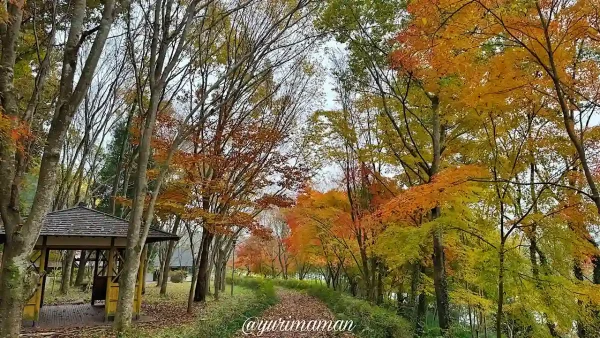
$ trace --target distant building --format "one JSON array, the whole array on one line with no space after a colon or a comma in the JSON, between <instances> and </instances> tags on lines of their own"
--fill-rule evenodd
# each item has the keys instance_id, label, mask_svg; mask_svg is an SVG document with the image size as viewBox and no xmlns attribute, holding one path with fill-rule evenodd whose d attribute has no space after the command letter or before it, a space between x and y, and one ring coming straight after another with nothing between
<instances>
[{"instance_id":1,"label":"distant building","mask_svg":"<svg viewBox=\"0 0 600 338\"><path fill-rule=\"evenodd\" d=\"M191 281L193 261L193 256L191 250L188 248L178 247L180 246L174 248L173 255L169 267L170 271L179 270L185 270L189 273L187 279ZM156 281L158 277L158 270L160 266L159 258L157 256L152 263L155 272L150 276L146 275L146 281Z\"/></svg>"},{"instance_id":2,"label":"distant building","mask_svg":"<svg viewBox=\"0 0 600 338\"><path fill-rule=\"evenodd\" d=\"M179 270L185 270L188 272L187 279L191 281L192 271L195 255L190 248L189 236L187 234L183 234L180 240L174 248L170 263L169 265L170 271ZM157 280L158 276L158 270L160 266L159 256L156 256L149 267L154 267L154 274L151 276L152 280ZM194 244L194 248L199 248L200 244L201 233L199 232L193 235Z\"/></svg>"}]
</instances>

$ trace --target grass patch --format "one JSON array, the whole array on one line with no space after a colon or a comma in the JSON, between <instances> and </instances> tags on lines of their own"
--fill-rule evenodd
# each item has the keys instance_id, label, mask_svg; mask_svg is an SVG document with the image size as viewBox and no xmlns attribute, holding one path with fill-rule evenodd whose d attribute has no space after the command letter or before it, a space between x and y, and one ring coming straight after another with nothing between
<instances>
[{"instance_id":1,"label":"grass patch","mask_svg":"<svg viewBox=\"0 0 600 338\"><path fill-rule=\"evenodd\" d=\"M44 305L70 304L74 304L87 303L91 301L91 289L85 289L80 286L70 286L67 294L61 294L60 289L61 279L48 276L46 282L44 292Z\"/></svg>"},{"instance_id":2,"label":"grass patch","mask_svg":"<svg viewBox=\"0 0 600 338\"><path fill-rule=\"evenodd\" d=\"M353 321L357 326L352 332L359 337L372 338L391 338L393 337L404 338L413 336L412 328L409 322L399 316L393 311L374 305L364 300L355 298L347 294L332 290L324 285L306 281L273 279L273 284L291 289L302 290L324 302L334 314L337 319L348 319ZM236 278L234 281L235 284L247 286L257 285L262 283L263 278L248 277L244 278Z\"/></svg>"},{"instance_id":3,"label":"grass patch","mask_svg":"<svg viewBox=\"0 0 600 338\"><path fill-rule=\"evenodd\" d=\"M145 292L143 300L144 302L153 303L162 302L187 303L188 296L191 284L190 280L180 283L168 283L166 295L160 295L160 286L156 286L155 282L150 282L146 284Z\"/></svg>"}]
</instances>

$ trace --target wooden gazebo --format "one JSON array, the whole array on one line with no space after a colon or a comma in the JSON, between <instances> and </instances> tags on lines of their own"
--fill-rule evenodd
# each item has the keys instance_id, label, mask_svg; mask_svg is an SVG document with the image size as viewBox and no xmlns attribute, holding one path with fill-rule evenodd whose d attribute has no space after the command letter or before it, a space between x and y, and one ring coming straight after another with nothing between
<instances>
[{"instance_id":1,"label":"wooden gazebo","mask_svg":"<svg viewBox=\"0 0 600 338\"><path fill-rule=\"evenodd\" d=\"M105 311L105 321L115 316L118 299L119 289L118 281L124 262L128 225L126 220L80 205L76 207L48 213L44 219L41 232L30 260L32 269L38 269L42 274L35 294L24 307L23 320L38 321L40 309L43 305L44 288L46 281L46 270L48 266L49 250L84 250L95 253L91 257L94 262L92 293L92 306L98 301L104 301ZM142 294L142 287L144 280L144 260L146 247L144 247L139 269L133 308L135 316L140 314ZM178 240L179 236L156 229L150 228L146 243L173 240ZM0 244L5 242L5 230L0 226Z\"/></svg>"}]
</instances>

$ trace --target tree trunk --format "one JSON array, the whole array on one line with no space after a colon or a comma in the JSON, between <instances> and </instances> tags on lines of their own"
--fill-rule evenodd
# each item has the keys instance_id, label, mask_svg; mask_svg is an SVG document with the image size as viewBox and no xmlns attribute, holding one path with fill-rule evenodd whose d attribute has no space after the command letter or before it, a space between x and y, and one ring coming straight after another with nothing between
<instances>
[{"instance_id":1,"label":"tree trunk","mask_svg":"<svg viewBox=\"0 0 600 338\"><path fill-rule=\"evenodd\" d=\"M0 337L18 337L20 333L22 315L27 291L25 282L28 278L29 255L35 243L30 233L24 233L16 231L21 225L18 203L18 190L14 192L13 185L17 190L20 185L18 181L18 165L16 148L11 144L7 144L0 137L0 172L2 173L0 183L0 213L6 233L6 242L3 250L0 282ZM24 3L15 1L3 4L6 8L7 20L2 25L2 52L0 56L0 102L4 113L10 116L17 117L20 113L14 83L14 66L16 58L17 43L19 39ZM44 209L48 209L51 198L47 198L48 202Z\"/></svg>"},{"instance_id":2,"label":"tree trunk","mask_svg":"<svg viewBox=\"0 0 600 338\"><path fill-rule=\"evenodd\" d=\"M505 258L504 247L503 242L500 248L499 259L498 289L497 315L496 318L496 334L497 338L502 338L502 332L501 334L502 324L503 312L504 290L504 262Z\"/></svg>"},{"instance_id":3,"label":"tree trunk","mask_svg":"<svg viewBox=\"0 0 600 338\"><path fill-rule=\"evenodd\" d=\"M411 285L411 293L413 296L413 302L415 330L415 334L419 337L423 335L425 327L425 322L427 306L425 293L423 291L419 291L421 282L421 274L425 274L425 267L421 264L416 264L414 267Z\"/></svg>"},{"instance_id":4,"label":"tree trunk","mask_svg":"<svg viewBox=\"0 0 600 338\"><path fill-rule=\"evenodd\" d=\"M0 287L0 313L1 317L0 337L12 338L19 337L22 320L22 316L24 304L31 296L36 289L39 276L37 273L33 273L26 271L29 264L29 255L24 245L18 245L14 246L5 243L2 259L2 277Z\"/></svg>"},{"instance_id":5,"label":"tree trunk","mask_svg":"<svg viewBox=\"0 0 600 338\"><path fill-rule=\"evenodd\" d=\"M214 235L204 228L201 244L201 251L200 260L198 266L198 276L195 288L194 301L198 302L202 302L206 301L206 297L208 293L208 278L209 256L209 251L212 240Z\"/></svg>"},{"instance_id":6,"label":"tree trunk","mask_svg":"<svg viewBox=\"0 0 600 338\"><path fill-rule=\"evenodd\" d=\"M401 283L397 290L396 299L397 304L396 313L401 316L406 317L405 304L406 298L404 295L403 285Z\"/></svg>"},{"instance_id":7,"label":"tree trunk","mask_svg":"<svg viewBox=\"0 0 600 338\"><path fill-rule=\"evenodd\" d=\"M450 326L449 299L448 286L445 268L445 261L443 241L443 234L441 229L435 229L433 236L433 270L435 291L439 325L444 336ZM432 109L432 137L433 159L429 174L430 181L439 171L441 162L441 152L443 140L439 109L439 99L436 95L431 97ZM433 220L440 217L441 211L439 206L432 209L431 215Z\"/></svg>"},{"instance_id":8,"label":"tree trunk","mask_svg":"<svg viewBox=\"0 0 600 338\"><path fill-rule=\"evenodd\" d=\"M223 261L225 262L222 262L221 273L221 291L223 292L225 291L226 283L226 271L227 261Z\"/></svg>"},{"instance_id":9,"label":"tree trunk","mask_svg":"<svg viewBox=\"0 0 600 338\"><path fill-rule=\"evenodd\" d=\"M74 285L75 277L76 258L75 257L76 252L74 250L73 253L73 259L71 263L70 272L69 282L69 286L73 286Z\"/></svg>"},{"instance_id":10,"label":"tree trunk","mask_svg":"<svg viewBox=\"0 0 600 338\"><path fill-rule=\"evenodd\" d=\"M587 336L587 329L584 320L577 320L575 323L577 330L577 336L580 338L586 338ZM583 281L585 277L584 276L580 263L576 261L573 266L574 274L575 278L576 278L581 281ZM578 304L581 306L585 313L586 310L585 307L585 304L580 300L578 300Z\"/></svg>"},{"instance_id":11,"label":"tree trunk","mask_svg":"<svg viewBox=\"0 0 600 338\"><path fill-rule=\"evenodd\" d=\"M417 302L417 308L415 320L415 333L417 337L422 337L425 329L426 311L427 307L426 296L424 292L421 292L418 297Z\"/></svg>"},{"instance_id":12,"label":"tree trunk","mask_svg":"<svg viewBox=\"0 0 600 338\"><path fill-rule=\"evenodd\" d=\"M434 248L433 253L434 281L436 296L436 302L438 313L438 317L440 328L444 331L448 330L450 326L449 299L447 280L445 270L445 261L443 244L442 239L442 234L440 230L435 230L433 238L433 244ZM432 213L435 218L439 217L439 207L436 207Z\"/></svg>"},{"instance_id":13,"label":"tree trunk","mask_svg":"<svg viewBox=\"0 0 600 338\"><path fill-rule=\"evenodd\" d=\"M215 243L213 264L214 274L214 296L215 300L219 300L219 295L221 288L220 281L221 283L220 270L220 265L219 261L222 254L222 249L217 245L219 244Z\"/></svg>"},{"instance_id":14,"label":"tree trunk","mask_svg":"<svg viewBox=\"0 0 600 338\"><path fill-rule=\"evenodd\" d=\"M155 272L156 276L156 287L160 288L162 284L163 276L164 264L165 266L166 253L164 250L163 252L159 252L158 259L159 257L159 264L158 268Z\"/></svg>"},{"instance_id":15,"label":"tree trunk","mask_svg":"<svg viewBox=\"0 0 600 338\"><path fill-rule=\"evenodd\" d=\"M384 270L385 270L382 262L378 258L377 263L377 268L378 266L377 272L378 274L377 279L376 300L376 304L380 305L381 304L382 304L384 300L383 291L383 280Z\"/></svg>"},{"instance_id":16,"label":"tree trunk","mask_svg":"<svg viewBox=\"0 0 600 338\"><path fill-rule=\"evenodd\" d=\"M194 291L198 276L198 272L197 263L193 261L192 270L192 278L190 286L189 295L188 293L187 312L190 315L193 311L194 296L195 292Z\"/></svg>"},{"instance_id":17,"label":"tree trunk","mask_svg":"<svg viewBox=\"0 0 600 338\"><path fill-rule=\"evenodd\" d=\"M151 143L159 106L163 98L164 89L184 47L183 39L187 37L199 1L193 1L189 2L179 25L173 25L171 13L173 2L167 2L157 1L154 5L151 22L152 28L150 49L148 83L150 95L149 103L145 113L141 138L138 148L137 170L135 176L134 193L130 219L127 236L125 264L119 282L119 299L115 318L114 327L119 333L126 330L131 324L136 275L139 267L140 254L145 242L154 213L154 208L162 184L167 174L167 167L171 160L175 150L182 140L175 140L159 170L158 176L154 181L150 200L146 209L146 201L148 189L148 166L151 154ZM128 47L132 57L135 57L131 43ZM145 89L140 87L138 78L137 86L138 94ZM170 50L175 43L175 50ZM173 26L177 27L171 32Z\"/></svg>"},{"instance_id":18,"label":"tree trunk","mask_svg":"<svg viewBox=\"0 0 600 338\"><path fill-rule=\"evenodd\" d=\"M111 211L112 215L117 215L116 203L119 187L119 182L123 165L123 161L125 154L126 147L129 136L129 131L137 102L135 102L129 111L127 119L126 127L126 134L120 146L119 154L117 163L115 171L115 176L113 180L112 190L111 195Z\"/></svg>"},{"instance_id":19,"label":"tree trunk","mask_svg":"<svg viewBox=\"0 0 600 338\"><path fill-rule=\"evenodd\" d=\"M137 245L127 245L125 253L125 260L122 272L119 278L119 297L117 309L117 314L115 318L114 326L117 331L122 330L129 327L133 313L133 301L135 293L135 286L137 277L137 273L139 269L142 248L138 241Z\"/></svg>"},{"instance_id":20,"label":"tree trunk","mask_svg":"<svg viewBox=\"0 0 600 338\"><path fill-rule=\"evenodd\" d=\"M165 257L164 263L162 267L162 273L163 279L160 284L160 295L166 295L167 285L168 275L170 268L170 264L175 246L176 242L174 241L169 241L167 251ZM177 234L181 219L180 215L177 215L175 221L173 229L173 233Z\"/></svg>"},{"instance_id":21,"label":"tree trunk","mask_svg":"<svg viewBox=\"0 0 600 338\"><path fill-rule=\"evenodd\" d=\"M82 250L80 256L80 260L79 267L74 285L79 286L83 284L83 280L85 276L85 269L87 262L87 252L84 250Z\"/></svg>"},{"instance_id":22,"label":"tree trunk","mask_svg":"<svg viewBox=\"0 0 600 338\"><path fill-rule=\"evenodd\" d=\"M119 281L119 297L116 314L114 322L114 327L118 332L122 332L130 326L133 313L133 302L135 291L135 284L139 267L141 251L145 243L148 229L150 225L148 222L153 215L152 206L155 202L156 198L154 192L148 209L144 212L148 187L148 181L147 174L150 157L150 144L156 118L160 98L160 94L155 87L151 94L150 103L145 121L141 140L138 149L139 154L138 156L137 171L135 177L135 190L129 223L125 255L125 261Z\"/></svg>"},{"instance_id":23,"label":"tree trunk","mask_svg":"<svg viewBox=\"0 0 600 338\"><path fill-rule=\"evenodd\" d=\"M213 292L215 300L219 300L219 295L221 288L220 284L221 280L219 273L219 269L217 268L215 268L215 272L214 279L213 284L214 282L214 292Z\"/></svg>"},{"instance_id":24,"label":"tree trunk","mask_svg":"<svg viewBox=\"0 0 600 338\"><path fill-rule=\"evenodd\" d=\"M61 275L61 279L60 294L67 294L69 291L71 276L71 270L73 263L75 252L74 250L68 250L64 258L62 268Z\"/></svg>"}]
</instances>

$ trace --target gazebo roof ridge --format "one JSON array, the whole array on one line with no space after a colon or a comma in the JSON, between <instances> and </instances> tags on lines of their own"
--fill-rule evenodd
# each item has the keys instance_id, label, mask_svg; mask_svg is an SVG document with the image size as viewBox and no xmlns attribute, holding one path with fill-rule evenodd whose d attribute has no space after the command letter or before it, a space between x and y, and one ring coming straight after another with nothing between
<instances>
[{"instance_id":1,"label":"gazebo roof ridge","mask_svg":"<svg viewBox=\"0 0 600 338\"><path fill-rule=\"evenodd\" d=\"M128 221L113 215L79 204L73 207L47 213L42 220L42 228L40 234L40 238L45 236L60 237L119 238L123 241L127 236L129 225ZM181 237L179 236L150 226L146 243L169 240L177 240ZM5 232L3 227L0 227L0 243L4 241Z\"/></svg>"},{"instance_id":2,"label":"gazebo roof ridge","mask_svg":"<svg viewBox=\"0 0 600 338\"><path fill-rule=\"evenodd\" d=\"M96 212L105 216L111 217L116 219L120 221L125 221L128 225L129 223L127 220L96 209L89 208L81 203L73 207L60 210L57 210L50 213L47 214L49 214L61 211L69 210L70 209L81 208L92 211ZM176 234L170 233L166 231L150 226L149 229L166 235L171 236L175 235L179 238Z\"/></svg>"}]
</instances>

